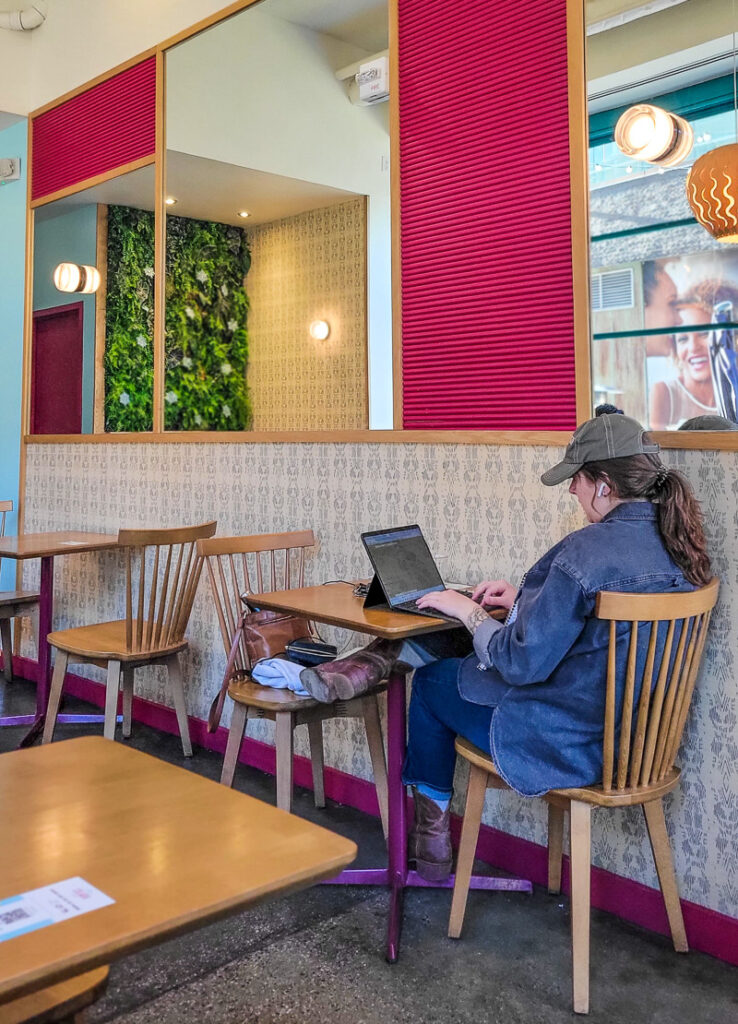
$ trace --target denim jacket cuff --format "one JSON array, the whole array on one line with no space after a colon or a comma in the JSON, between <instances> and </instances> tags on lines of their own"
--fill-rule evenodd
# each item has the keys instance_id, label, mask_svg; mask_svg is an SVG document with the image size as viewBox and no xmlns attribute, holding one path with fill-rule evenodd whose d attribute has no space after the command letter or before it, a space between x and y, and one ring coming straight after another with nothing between
<instances>
[{"instance_id":1,"label":"denim jacket cuff","mask_svg":"<svg viewBox=\"0 0 738 1024\"><path fill-rule=\"evenodd\" d=\"M503 623L490 617L488 620L484 621L478 626L473 635L473 646L481 665L488 668L492 665L489 654L489 645L494 634L503 628Z\"/></svg>"}]
</instances>

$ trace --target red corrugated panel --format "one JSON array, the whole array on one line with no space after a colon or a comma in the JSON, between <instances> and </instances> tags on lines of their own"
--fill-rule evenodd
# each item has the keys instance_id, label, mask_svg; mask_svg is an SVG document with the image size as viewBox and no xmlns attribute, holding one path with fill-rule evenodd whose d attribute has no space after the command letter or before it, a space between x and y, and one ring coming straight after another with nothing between
<instances>
[{"instance_id":1,"label":"red corrugated panel","mask_svg":"<svg viewBox=\"0 0 738 1024\"><path fill-rule=\"evenodd\" d=\"M399 0L400 129L404 428L409 429L518 429L571 430L575 425L575 394L567 79L566 0L465 0L464 5L441 0Z\"/></svg>"},{"instance_id":2,"label":"red corrugated panel","mask_svg":"<svg viewBox=\"0 0 738 1024\"><path fill-rule=\"evenodd\" d=\"M155 126L156 60L153 56L108 79L35 118L33 124L32 198L37 199L130 162L153 154L155 149Z\"/></svg>"}]
</instances>

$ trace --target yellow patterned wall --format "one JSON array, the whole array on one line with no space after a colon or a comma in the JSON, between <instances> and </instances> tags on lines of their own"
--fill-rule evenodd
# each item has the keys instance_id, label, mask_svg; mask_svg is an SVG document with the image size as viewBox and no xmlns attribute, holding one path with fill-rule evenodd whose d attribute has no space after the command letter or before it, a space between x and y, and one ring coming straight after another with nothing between
<instances>
[{"instance_id":1,"label":"yellow patterned wall","mask_svg":"<svg viewBox=\"0 0 738 1024\"><path fill-rule=\"evenodd\" d=\"M245 283L250 302L249 320L250 353L247 375L254 411L253 429L350 429L368 427L366 296L366 200L361 198L256 227L247 232L253 262ZM308 326L315 318L329 321L331 332L326 342L311 339Z\"/></svg>"}]
</instances>

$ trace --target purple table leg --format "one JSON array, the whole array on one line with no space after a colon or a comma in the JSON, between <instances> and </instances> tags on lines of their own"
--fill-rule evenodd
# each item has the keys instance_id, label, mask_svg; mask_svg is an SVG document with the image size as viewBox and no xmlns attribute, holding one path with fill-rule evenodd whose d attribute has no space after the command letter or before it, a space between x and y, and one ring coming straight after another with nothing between
<instances>
[{"instance_id":1,"label":"purple table leg","mask_svg":"<svg viewBox=\"0 0 738 1024\"><path fill-rule=\"evenodd\" d=\"M402 782L402 772L406 743L406 676L398 671L393 671L388 682L387 740L388 750L387 772L388 776L388 859L390 898L386 958L389 963L393 963L398 959L405 887L407 878L407 808L405 787Z\"/></svg>"},{"instance_id":2,"label":"purple table leg","mask_svg":"<svg viewBox=\"0 0 738 1024\"><path fill-rule=\"evenodd\" d=\"M54 563L53 556L41 557L40 576L38 646L38 664L36 682L36 708L35 719L31 728L20 742L20 748L31 746L38 738L43 730L50 689L51 653L47 637L52 630L53 610L53 585Z\"/></svg>"}]
</instances>

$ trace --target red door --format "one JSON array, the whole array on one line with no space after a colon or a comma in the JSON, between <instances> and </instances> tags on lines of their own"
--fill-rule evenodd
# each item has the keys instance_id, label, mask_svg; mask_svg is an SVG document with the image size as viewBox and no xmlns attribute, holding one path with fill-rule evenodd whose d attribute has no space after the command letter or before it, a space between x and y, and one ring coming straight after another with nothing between
<instances>
[{"instance_id":1,"label":"red door","mask_svg":"<svg viewBox=\"0 0 738 1024\"><path fill-rule=\"evenodd\" d=\"M31 406L31 434L64 434L81 433L82 425L83 318L83 302L33 312L33 327Z\"/></svg>"}]
</instances>

